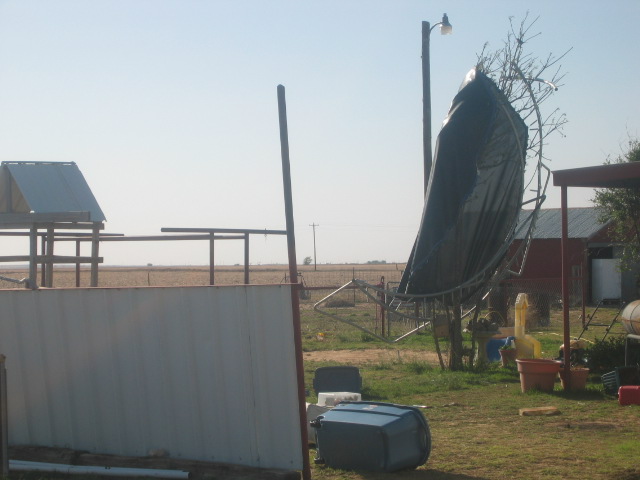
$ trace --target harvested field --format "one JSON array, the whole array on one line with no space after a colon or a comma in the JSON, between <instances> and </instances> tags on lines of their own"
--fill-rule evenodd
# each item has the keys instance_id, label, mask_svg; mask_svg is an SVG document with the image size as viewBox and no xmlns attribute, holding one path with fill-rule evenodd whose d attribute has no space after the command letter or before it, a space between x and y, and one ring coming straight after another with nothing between
<instances>
[{"instance_id":1,"label":"harvested field","mask_svg":"<svg viewBox=\"0 0 640 480\"><path fill-rule=\"evenodd\" d=\"M210 278L209 266L138 266L128 267L100 266L99 271L99 287L151 286L179 286L208 285ZM311 266L299 266L299 271L306 285L314 287L323 286L340 286L355 277L377 284L382 275L389 281L398 281L405 264L346 265L319 265L316 270ZM255 284L277 284L289 282L288 265L250 265L249 270L249 282ZM214 284L219 285L235 285L244 283L244 266L214 266ZM60 288L76 287L76 271L74 267L55 267L53 286ZM0 269L0 276L21 279L28 275L27 268L7 267ZM83 267L80 271L80 286L90 286L90 268ZM22 288L22 286L6 281L0 280L0 288Z\"/></svg>"}]
</instances>

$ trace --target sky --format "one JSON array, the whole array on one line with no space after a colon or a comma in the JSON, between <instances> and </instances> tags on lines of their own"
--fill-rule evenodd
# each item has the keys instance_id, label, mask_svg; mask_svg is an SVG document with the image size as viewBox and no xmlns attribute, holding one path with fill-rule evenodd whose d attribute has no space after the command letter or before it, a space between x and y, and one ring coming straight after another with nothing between
<instances>
[{"instance_id":1,"label":"sky","mask_svg":"<svg viewBox=\"0 0 640 480\"><path fill-rule=\"evenodd\" d=\"M518 24L528 12L538 36L530 41L526 50L541 59L571 50L561 62L565 83L543 106L543 114L558 107L569 119L562 136L550 137L544 148L548 168L555 170L603 164L607 157L619 155L630 137L640 136L640 64L638 60L640 2L634 0L576 1L349 0L301 1L268 0L0 0L0 161L71 161L77 163L107 218L105 232L132 235L160 234L161 227L285 229L276 85L285 85L286 93L297 258L314 257L314 231L317 263L406 262L419 226L423 203L421 21L438 22L446 11L453 28L452 35L440 35L438 27L432 31L430 48L433 143L459 86L486 42L491 50L500 48L509 30L509 17ZM105 265L207 265L207 242L120 242L100 245ZM287 248L284 236L251 236L251 264L287 263ZM243 263L242 241L216 242L216 265ZM570 189L569 207L591 206L591 189ZM1 239L3 255L26 253L28 240ZM559 208L560 189L549 185L545 208Z\"/></svg>"}]
</instances>

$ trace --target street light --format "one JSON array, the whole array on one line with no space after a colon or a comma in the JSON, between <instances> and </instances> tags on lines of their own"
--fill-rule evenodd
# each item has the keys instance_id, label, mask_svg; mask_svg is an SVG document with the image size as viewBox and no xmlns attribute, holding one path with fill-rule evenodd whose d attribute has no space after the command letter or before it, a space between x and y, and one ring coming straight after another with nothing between
<instances>
[{"instance_id":1,"label":"street light","mask_svg":"<svg viewBox=\"0 0 640 480\"><path fill-rule=\"evenodd\" d=\"M431 104L430 81L430 60L429 56L430 38L431 31L437 26L440 26L440 30L442 35L452 34L452 26L449 22L446 12L441 21L430 27L430 22L422 21L422 63L423 85L423 138L424 160L424 192L426 196L432 163L431 128Z\"/></svg>"}]
</instances>

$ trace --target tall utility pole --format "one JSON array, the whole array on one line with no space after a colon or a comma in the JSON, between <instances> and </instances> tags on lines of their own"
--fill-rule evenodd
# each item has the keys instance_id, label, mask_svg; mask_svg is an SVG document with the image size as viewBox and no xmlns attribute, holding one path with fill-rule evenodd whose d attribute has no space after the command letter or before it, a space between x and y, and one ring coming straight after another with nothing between
<instances>
[{"instance_id":1,"label":"tall utility pole","mask_svg":"<svg viewBox=\"0 0 640 480\"><path fill-rule=\"evenodd\" d=\"M313 227L313 235L314 255L314 271L318 270L317 269L316 250L316 239L315 228L320 225L314 223L312 224L308 225Z\"/></svg>"},{"instance_id":2,"label":"tall utility pole","mask_svg":"<svg viewBox=\"0 0 640 480\"><path fill-rule=\"evenodd\" d=\"M441 21L431 26L429 22L425 21L422 22L422 64L423 86L423 139L424 161L424 190L425 196L427 191L432 163L432 146L431 123L431 99L430 56L430 36L431 32L436 26L440 26L442 35L452 34L452 27L445 12Z\"/></svg>"},{"instance_id":3,"label":"tall utility pole","mask_svg":"<svg viewBox=\"0 0 640 480\"><path fill-rule=\"evenodd\" d=\"M298 285L298 274L296 256L290 168L288 132L286 109L285 89L283 85L277 85L277 91L283 180L286 225L290 283ZM306 411L303 358L299 298L299 288L293 288L291 295L291 300L294 340L294 348L296 356L296 372L298 387L298 400L299 406L298 411L300 422L300 433L302 461L303 465L302 474L303 480L311 480L311 472L309 456L307 425L307 415Z\"/></svg>"}]
</instances>

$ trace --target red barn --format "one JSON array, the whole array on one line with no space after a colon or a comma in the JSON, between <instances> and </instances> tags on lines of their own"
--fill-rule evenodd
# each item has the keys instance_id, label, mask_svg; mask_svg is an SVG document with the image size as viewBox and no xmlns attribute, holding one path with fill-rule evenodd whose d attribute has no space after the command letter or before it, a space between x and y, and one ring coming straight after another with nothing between
<instances>
[{"instance_id":1,"label":"red barn","mask_svg":"<svg viewBox=\"0 0 640 480\"><path fill-rule=\"evenodd\" d=\"M639 297L636 284L637 270L621 272L619 267L620 261L621 247L612 242L608 234L608 224L601 223L598 219L598 209L593 207L568 209L568 248L571 277L570 286L572 303L580 303L583 298L589 303L596 303L603 299L621 299L625 301L633 300ZM561 295L561 209L541 209L522 274L507 281L513 288L519 288L523 291L539 291ZM523 242L522 235L517 235L511 247L511 253Z\"/></svg>"}]
</instances>

